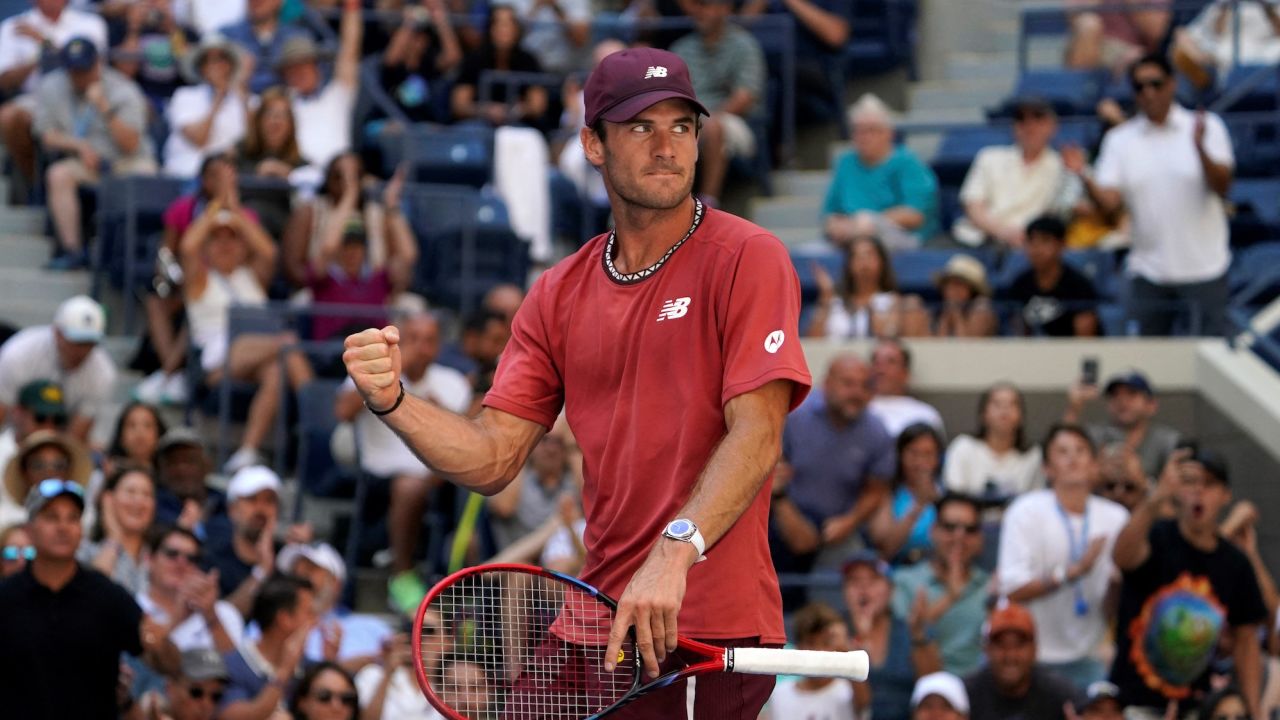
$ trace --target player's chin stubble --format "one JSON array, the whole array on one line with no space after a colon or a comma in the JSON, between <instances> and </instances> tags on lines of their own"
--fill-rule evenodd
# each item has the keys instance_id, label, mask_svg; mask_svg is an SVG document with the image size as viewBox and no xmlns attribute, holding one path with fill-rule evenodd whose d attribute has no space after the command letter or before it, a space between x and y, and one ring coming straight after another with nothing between
<instances>
[{"instance_id":1,"label":"player's chin stubble","mask_svg":"<svg viewBox=\"0 0 1280 720\"><path fill-rule=\"evenodd\" d=\"M668 210L676 208L691 194L694 180L692 172L685 173L680 177L660 183L650 182L646 184L641 180L643 171L633 172L618 167L618 160L605 149L606 161L604 166L611 187L618 197L630 205L650 210Z\"/></svg>"}]
</instances>

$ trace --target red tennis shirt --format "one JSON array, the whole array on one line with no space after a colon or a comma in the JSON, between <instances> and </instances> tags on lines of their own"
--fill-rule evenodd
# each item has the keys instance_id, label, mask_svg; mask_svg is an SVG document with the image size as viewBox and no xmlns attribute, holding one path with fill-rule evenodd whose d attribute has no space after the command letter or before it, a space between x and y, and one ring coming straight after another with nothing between
<instances>
[{"instance_id":1,"label":"red tennis shirt","mask_svg":"<svg viewBox=\"0 0 1280 720\"><path fill-rule=\"evenodd\" d=\"M514 319L512 335L484 404L551 428L562 406L583 453L586 564L581 577L616 598L642 564L667 523L675 519L720 440L727 434L723 407L731 399L778 379L792 380L792 409L805 398L812 382L797 335L800 300L799 282L784 246L766 230L732 215L709 208L695 231L656 272L632 284L616 282L602 264L608 236L600 235L540 277ZM778 583L770 558L767 536L769 482L735 524L690 571L679 622L682 635L711 639L757 637L769 643L785 642Z\"/></svg>"}]
</instances>

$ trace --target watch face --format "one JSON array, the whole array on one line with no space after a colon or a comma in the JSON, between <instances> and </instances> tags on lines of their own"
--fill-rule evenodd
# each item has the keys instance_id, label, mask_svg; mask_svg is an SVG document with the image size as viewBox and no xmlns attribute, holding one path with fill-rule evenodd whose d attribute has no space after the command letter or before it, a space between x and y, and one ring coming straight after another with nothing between
<instances>
[{"instance_id":1,"label":"watch face","mask_svg":"<svg viewBox=\"0 0 1280 720\"><path fill-rule=\"evenodd\" d=\"M689 521L684 519L680 519L671 522L667 528L667 532L672 535L679 536L690 534L693 532L693 524Z\"/></svg>"}]
</instances>

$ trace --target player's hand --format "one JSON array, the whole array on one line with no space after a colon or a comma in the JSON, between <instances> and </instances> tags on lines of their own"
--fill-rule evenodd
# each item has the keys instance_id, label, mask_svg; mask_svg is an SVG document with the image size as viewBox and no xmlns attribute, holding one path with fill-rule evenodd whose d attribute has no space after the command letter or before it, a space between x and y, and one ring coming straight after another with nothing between
<instances>
[{"instance_id":1,"label":"player's hand","mask_svg":"<svg viewBox=\"0 0 1280 720\"><path fill-rule=\"evenodd\" d=\"M644 563L632 578L620 598L604 658L604 667L607 672L612 672L617 663L617 657L630 627L634 625L636 650L640 653L646 674L653 678L659 675L659 665L677 646L677 617L686 590L687 572L696 560L696 548L690 543L672 540L664 537L657 541Z\"/></svg>"},{"instance_id":2,"label":"player's hand","mask_svg":"<svg viewBox=\"0 0 1280 720\"><path fill-rule=\"evenodd\" d=\"M370 407L380 410L388 409L394 405L400 393L401 355L398 345L400 339L398 329L393 326L388 326L382 329L368 329L346 338L343 359L347 370L361 396Z\"/></svg>"}]
</instances>

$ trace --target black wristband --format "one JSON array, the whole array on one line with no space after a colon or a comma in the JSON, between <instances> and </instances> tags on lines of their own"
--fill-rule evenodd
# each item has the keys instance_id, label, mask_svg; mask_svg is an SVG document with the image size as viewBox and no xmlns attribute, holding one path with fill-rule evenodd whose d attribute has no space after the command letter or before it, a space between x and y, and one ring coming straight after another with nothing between
<instances>
[{"instance_id":1,"label":"black wristband","mask_svg":"<svg viewBox=\"0 0 1280 720\"><path fill-rule=\"evenodd\" d=\"M380 411L365 403L366 408L373 414L376 416L384 416L390 414L400 407L405 397L406 393L403 383L401 382L399 394L395 402L390 408Z\"/></svg>"}]
</instances>

